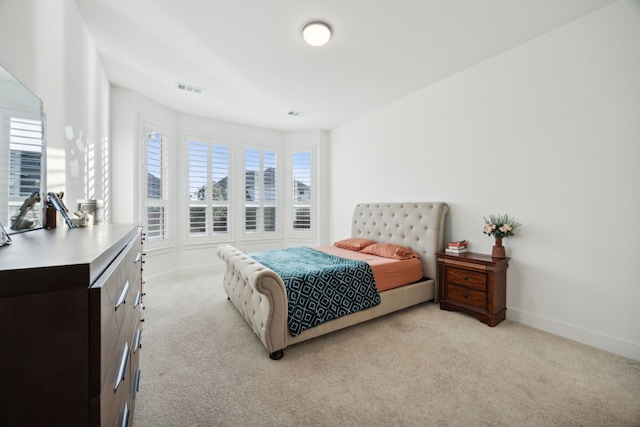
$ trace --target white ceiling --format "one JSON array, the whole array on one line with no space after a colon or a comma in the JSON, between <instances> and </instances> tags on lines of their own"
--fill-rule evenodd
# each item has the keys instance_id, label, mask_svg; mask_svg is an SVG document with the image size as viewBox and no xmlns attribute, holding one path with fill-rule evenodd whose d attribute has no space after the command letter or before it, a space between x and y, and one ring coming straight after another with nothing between
<instances>
[{"instance_id":1,"label":"white ceiling","mask_svg":"<svg viewBox=\"0 0 640 427\"><path fill-rule=\"evenodd\" d=\"M178 112L278 130L332 129L607 5L616 0L237 0L76 0L111 84L132 89ZM334 29L333 37L325 47L310 47L301 38L302 24L315 19L326 20ZM200 95L176 89L178 82L204 89ZM290 110L306 113L303 117L288 116Z\"/></svg>"}]
</instances>

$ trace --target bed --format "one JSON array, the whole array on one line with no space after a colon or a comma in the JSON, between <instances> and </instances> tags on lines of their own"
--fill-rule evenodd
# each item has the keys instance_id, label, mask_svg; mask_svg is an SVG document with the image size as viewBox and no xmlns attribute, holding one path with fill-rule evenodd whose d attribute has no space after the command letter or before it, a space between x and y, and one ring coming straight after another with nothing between
<instances>
[{"instance_id":1,"label":"bed","mask_svg":"<svg viewBox=\"0 0 640 427\"><path fill-rule=\"evenodd\" d=\"M257 335L272 359L276 360L283 357L285 347L304 341L427 301L439 302L439 287L437 277L436 253L443 248L443 227L448 208L445 202L422 202L418 203L380 203L358 204L354 209L350 237L403 246L412 250L417 256L422 268L423 278L409 284L379 292L379 303L369 308L331 320L305 330L294 336L290 331L288 322L289 304L284 281L276 272L231 245L223 244L218 246L217 253L226 265L223 284L228 297Z\"/></svg>"}]
</instances>

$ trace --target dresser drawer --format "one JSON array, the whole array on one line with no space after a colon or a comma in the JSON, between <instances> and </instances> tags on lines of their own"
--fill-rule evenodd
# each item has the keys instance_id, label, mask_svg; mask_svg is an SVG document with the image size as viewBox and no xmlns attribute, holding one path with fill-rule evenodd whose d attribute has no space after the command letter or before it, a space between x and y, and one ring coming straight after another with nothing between
<instances>
[{"instance_id":1,"label":"dresser drawer","mask_svg":"<svg viewBox=\"0 0 640 427\"><path fill-rule=\"evenodd\" d=\"M448 300L469 305L484 310L486 310L487 305L486 294L485 292L478 291L464 287L450 284L447 289L447 298Z\"/></svg>"},{"instance_id":2,"label":"dresser drawer","mask_svg":"<svg viewBox=\"0 0 640 427\"><path fill-rule=\"evenodd\" d=\"M103 385L100 395L100 418L102 426L121 425L117 421L121 415L125 406L129 403L131 386L131 350L129 341L126 339L121 348L117 348L117 357L115 365L109 366L107 374L108 379Z\"/></svg>"},{"instance_id":3,"label":"dresser drawer","mask_svg":"<svg viewBox=\"0 0 640 427\"><path fill-rule=\"evenodd\" d=\"M446 272L446 283L460 285L480 291L485 292L486 290L487 278L486 274L457 267L447 267Z\"/></svg>"}]
</instances>

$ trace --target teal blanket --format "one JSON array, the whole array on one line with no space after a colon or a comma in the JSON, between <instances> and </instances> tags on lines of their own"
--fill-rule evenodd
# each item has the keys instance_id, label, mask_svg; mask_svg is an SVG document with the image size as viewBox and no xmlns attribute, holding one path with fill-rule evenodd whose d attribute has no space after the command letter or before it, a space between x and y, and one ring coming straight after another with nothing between
<instances>
[{"instance_id":1,"label":"teal blanket","mask_svg":"<svg viewBox=\"0 0 640 427\"><path fill-rule=\"evenodd\" d=\"M324 253L308 247L291 248L265 251L248 254L254 259L274 271L283 279L287 292L288 302L288 325L292 336L296 336L305 330L330 320L378 305L380 300L371 268L366 262L347 259Z\"/></svg>"}]
</instances>

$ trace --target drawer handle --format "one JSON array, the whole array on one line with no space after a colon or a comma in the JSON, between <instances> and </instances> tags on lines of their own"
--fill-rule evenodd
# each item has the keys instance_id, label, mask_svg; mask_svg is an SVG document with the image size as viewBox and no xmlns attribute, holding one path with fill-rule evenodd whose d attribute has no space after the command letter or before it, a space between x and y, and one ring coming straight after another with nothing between
<instances>
[{"instance_id":1,"label":"drawer handle","mask_svg":"<svg viewBox=\"0 0 640 427\"><path fill-rule=\"evenodd\" d=\"M125 401L125 406L123 412L123 417L121 425L121 427L128 427L129 415L129 409L127 404Z\"/></svg>"},{"instance_id":2,"label":"drawer handle","mask_svg":"<svg viewBox=\"0 0 640 427\"><path fill-rule=\"evenodd\" d=\"M135 344L134 342L133 350L134 354L137 350L137 349L141 347L141 331L142 330L138 329L136 335Z\"/></svg>"},{"instance_id":3,"label":"drawer handle","mask_svg":"<svg viewBox=\"0 0 640 427\"><path fill-rule=\"evenodd\" d=\"M128 344L129 343L125 342L125 346L122 354L119 368L114 388L114 392L116 391L120 383L125 379L126 367L128 361L129 353L129 349Z\"/></svg>"},{"instance_id":4,"label":"drawer handle","mask_svg":"<svg viewBox=\"0 0 640 427\"><path fill-rule=\"evenodd\" d=\"M117 310L120 305L126 302L126 298L130 289L130 284L128 280L127 280L123 288L116 304L113 310Z\"/></svg>"},{"instance_id":5,"label":"drawer handle","mask_svg":"<svg viewBox=\"0 0 640 427\"><path fill-rule=\"evenodd\" d=\"M141 372L139 368L135 370L136 371L134 383L133 392L133 397L135 397L135 396L139 390L140 376Z\"/></svg>"},{"instance_id":6,"label":"drawer handle","mask_svg":"<svg viewBox=\"0 0 640 427\"><path fill-rule=\"evenodd\" d=\"M142 294L139 290L136 295L136 298L134 304L134 308L138 306L138 304L140 304Z\"/></svg>"},{"instance_id":7,"label":"drawer handle","mask_svg":"<svg viewBox=\"0 0 640 427\"><path fill-rule=\"evenodd\" d=\"M141 259L141 254L142 253L138 252L134 261L134 264L139 262Z\"/></svg>"}]
</instances>

